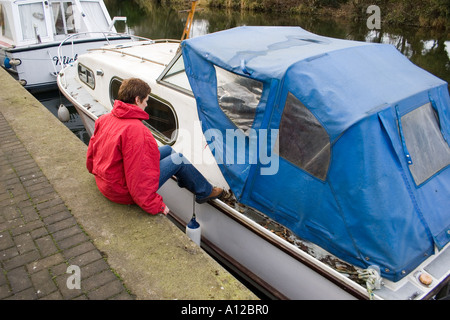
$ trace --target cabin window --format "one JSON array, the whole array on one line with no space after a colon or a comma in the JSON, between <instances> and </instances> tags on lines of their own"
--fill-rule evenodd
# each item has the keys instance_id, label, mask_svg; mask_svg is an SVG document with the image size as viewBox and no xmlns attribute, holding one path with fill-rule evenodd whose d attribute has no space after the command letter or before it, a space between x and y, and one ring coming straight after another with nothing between
<instances>
[{"instance_id":1,"label":"cabin window","mask_svg":"<svg viewBox=\"0 0 450 320\"><path fill-rule=\"evenodd\" d=\"M31 40L35 39L39 42L42 37L48 37L45 15L44 11L43 2L38 3L22 4L18 6L19 10L20 19L21 23L22 35L23 40Z\"/></svg>"},{"instance_id":2,"label":"cabin window","mask_svg":"<svg viewBox=\"0 0 450 320\"><path fill-rule=\"evenodd\" d=\"M185 70L184 61L181 52L172 62L168 67L166 72L162 75L161 79L157 79L166 85L180 89L184 92L191 94L192 92Z\"/></svg>"},{"instance_id":3,"label":"cabin window","mask_svg":"<svg viewBox=\"0 0 450 320\"><path fill-rule=\"evenodd\" d=\"M175 113L170 103L152 94L150 94L145 111L149 114L149 119L142 122L148 127L149 127L156 139L166 144L170 144L174 142L176 138L174 134L178 126L177 117L176 119ZM123 79L113 78L110 84L110 97L112 105L117 98L119 89Z\"/></svg>"},{"instance_id":4,"label":"cabin window","mask_svg":"<svg viewBox=\"0 0 450 320\"><path fill-rule=\"evenodd\" d=\"M114 103L118 96L118 92L123 80L119 78L113 78L110 83L110 97L111 105L114 105Z\"/></svg>"},{"instance_id":5,"label":"cabin window","mask_svg":"<svg viewBox=\"0 0 450 320\"><path fill-rule=\"evenodd\" d=\"M402 129L407 149L411 157L412 163L409 167L416 184L420 185L432 176L450 164L450 148L448 144L444 139L441 132L438 117L435 111L432 107L431 103L428 103L402 116L401 121Z\"/></svg>"},{"instance_id":6,"label":"cabin window","mask_svg":"<svg viewBox=\"0 0 450 320\"><path fill-rule=\"evenodd\" d=\"M95 80L93 71L81 64L78 64L78 71L79 79L84 83L90 87L92 89L96 88L95 87Z\"/></svg>"},{"instance_id":7,"label":"cabin window","mask_svg":"<svg viewBox=\"0 0 450 320\"><path fill-rule=\"evenodd\" d=\"M0 25L1 35L7 38L12 39L12 34L9 19L8 21L8 16L6 13L3 5L0 5Z\"/></svg>"},{"instance_id":8,"label":"cabin window","mask_svg":"<svg viewBox=\"0 0 450 320\"><path fill-rule=\"evenodd\" d=\"M329 137L326 131L314 115L306 108L307 107L290 92L287 97L282 117L279 128L279 152L280 156L314 176L324 181L326 178L330 161L331 151Z\"/></svg>"},{"instance_id":9,"label":"cabin window","mask_svg":"<svg viewBox=\"0 0 450 320\"><path fill-rule=\"evenodd\" d=\"M144 121L149 127L152 131L157 139L164 143L168 144L174 142L176 137L173 135L177 127L177 120L174 112L172 108L168 102L154 95L150 94L145 110L149 115L149 120Z\"/></svg>"},{"instance_id":10,"label":"cabin window","mask_svg":"<svg viewBox=\"0 0 450 320\"><path fill-rule=\"evenodd\" d=\"M93 30L103 31L107 31L109 28L109 24L102 9L100 2L94 1L96 2L90 1L81 1L81 5L86 16Z\"/></svg>"},{"instance_id":11,"label":"cabin window","mask_svg":"<svg viewBox=\"0 0 450 320\"><path fill-rule=\"evenodd\" d=\"M70 1L52 1L52 7L54 26L54 33L57 35L64 34L68 34L75 33L80 31L81 19L81 15L76 5Z\"/></svg>"},{"instance_id":12,"label":"cabin window","mask_svg":"<svg viewBox=\"0 0 450 320\"><path fill-rule=\"evenodd\" d=\"M256 109L260 101L263 89L263 83L259 81L235 74L215 66L216 70L217 84L217 94L219 106L231 121L240 129L245 133L248 134L249 129L251 129L256 113Z\"/></svg>"}]
</instances>

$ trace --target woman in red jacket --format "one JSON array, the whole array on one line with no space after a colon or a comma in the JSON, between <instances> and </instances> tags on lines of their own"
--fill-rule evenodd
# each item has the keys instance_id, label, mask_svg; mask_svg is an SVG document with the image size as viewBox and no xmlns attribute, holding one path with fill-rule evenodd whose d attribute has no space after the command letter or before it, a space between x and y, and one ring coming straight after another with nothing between
<instances>
[{"instance_id":1,"label":"woman in red jacket","mask_svg":"<svg viewBox=\"0 0 450 320\"><path fill-rule=\"evenodd\" d=\"M170 146L158 147L157 143L150 131L141 121L150 118L144 110L151 90L147 83L139 79L131 78L124 81L119 89L118 98L115 102L112 112L98 118L95 124L95 129L89 143L87 154L87 168L95 177L98 188L106 198L114 202L122 204L137 204L149 214L168 213L169 209L164 203L162 197L156 192L171 176L175 175L180 186L185 187L195 194L197 202L202 203L220 196L224 190L212 186L190 162L180 154L175 153Z\"/></svg>"}]
</instances>

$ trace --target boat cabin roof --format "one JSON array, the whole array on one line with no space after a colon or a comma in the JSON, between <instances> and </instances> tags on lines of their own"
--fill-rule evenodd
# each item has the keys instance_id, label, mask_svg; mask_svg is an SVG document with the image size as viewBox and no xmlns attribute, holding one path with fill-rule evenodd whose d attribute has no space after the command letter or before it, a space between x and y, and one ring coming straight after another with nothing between
<instances>
[{"instance_id":1,"label":"boat cabin roof","mask_svg":"<svg viewBox=\"0 0 450 320\"><path fill-rule=\"evenodd\" d=\"M119 54L119 56L115 55L113 57L127 56L154 63L161 65L165 67L172 61L177 52L180 41L176 40L163 39L159 40L152 40L149 39L115 45L104 46L97 49L89 49L90 52L100 51L103 52L114 52Z\"/></svg>"},{"instance_id":2,"label":"boat cabin roof","mask_svg":"<svg viewBox=\"0 0 450 320\"><path fill-rule=\"evenodd\" d=\"M112 22L103 0L80 0L72 1L50 0L46 1L26 0L2 0L0 3L0 40L2 45L7 47L38 44L56 41L60 42L70 34L87 32L110 31L115 31L110 26Z\"/></svg>"},{"instance_id":3,"label":"boat cabin roof","mask_svg":"<svg viewBox=\"0 0 450 320\"><path fill-rule=\"evenodd\" d=\"M206 72L209 63L237 74L260 81L266 84L283 81L286 88L297 96L313 113L323 125L334 140L353 124L373 113L430 88L447 85L444 81L414 65L393 46L387 45L330 38L313 34L299 27L239 27L196 38L190 39L183 43L183 54L185 59L189 59L191 65Z\"/></svg>"}]
</instances>

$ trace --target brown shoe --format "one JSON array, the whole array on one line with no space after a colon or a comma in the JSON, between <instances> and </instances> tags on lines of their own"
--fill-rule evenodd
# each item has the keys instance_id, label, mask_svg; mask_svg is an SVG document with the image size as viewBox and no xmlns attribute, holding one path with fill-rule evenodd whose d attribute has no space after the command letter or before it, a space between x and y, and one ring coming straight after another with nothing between
<instances>
[{"instance_id":1,"label":"brown shoe","mask_svg":"<svg viewBox=\"0 0 450 320\"><path fill-rule=\"evenodd\" d=\"M221 197L223 193L224 192L222 188L217 187L213 187L213 189L209 196L205 198L201 199L197 199L196 202L202 204L200 203L204 203L210 200L211 200Z\"/></svg>"}]
</instances>

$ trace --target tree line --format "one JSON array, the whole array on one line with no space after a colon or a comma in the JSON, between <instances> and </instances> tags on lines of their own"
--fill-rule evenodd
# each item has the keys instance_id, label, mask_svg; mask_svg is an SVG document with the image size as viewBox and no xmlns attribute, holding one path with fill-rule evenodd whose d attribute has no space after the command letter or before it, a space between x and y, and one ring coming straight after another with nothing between
<instances>
[{"instance_id":1,"label":"tree line","mask_svg":"<svg viewBox=\"0 0 450 320\"><path fill-rule=\"evenodd\" d=\"M198 0L198 6L204 6L204 7L265 12L273 12L291 14L326 15L334 17L355 20L363 20L367 19L367 8L372 5L379 6L383 23L396 26L406 25L437 28L440 29L450 29L450 0ZM189 8L190 1L184 0L141 0L141 1L153 2L162 5L182 6L186 9Z\"/></svg>"}]
</instances>

